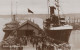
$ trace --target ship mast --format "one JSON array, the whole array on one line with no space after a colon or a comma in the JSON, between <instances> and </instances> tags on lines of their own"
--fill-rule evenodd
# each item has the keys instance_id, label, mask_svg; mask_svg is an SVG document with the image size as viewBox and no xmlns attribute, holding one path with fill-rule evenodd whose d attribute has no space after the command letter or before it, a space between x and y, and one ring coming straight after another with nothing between
<instances>
[{"instance_id":1,"label":"ship mast","mask_svg":"<svg viewBox=\"0 0 80 50\"><path fill-rule=\"evenodd\" d=\"M48 18L49 16L49 0L47 0L47 4L48 10Z\"/></svg>"},{"instance_id":2,"label":"ship mast","mask_svg":"<svg viewBox=\"0 0 80 50\"><path fill-rule=\"evenodd\" d=\"M17 6L18 2L16 0L16 17L17 15L17 9L18 7Z\"/></svg>"},{"instance_id":3,"label":"ship mast","mask_svg":"<svg viewBox=\"0 0 80 50\"><path fill-rule=\"evenodd\" d=\"M54 0L56 1L56 5L58 12L59 24L60 26L60 10L59 5L60 7L59 2L59 0Z\"/></svg>"},{"instance_id":4,"label":"ship mast","mask_svg":"<svg viewBox=\"0 0 80 50\"><path fill-rule=\"evenodd\" d=\"M57 0L57 5L58 15L59 19L60 17L59 10L60 12L59 7L59 0Z\"/></svg>"},{"instance_id":5,"label":"ship mast","mask_svg":"<svg viewBox=\"0 0 80 50\"><path fill-rule=\"evenodd\" d=\"M11 0L11 14L12 22L14 20L13 17L14 19L13 15L13 11L12 10L13 10L12 5L13 7L12 1L13 0Z\"/></svg>"},{"instance_id":6,"label":"ship mast","mask_svg":"<svg viewBox=\"0 0 80 50\"><path fill-rule=\"evenodd\" d=\"M13 0L11 0L11 15L12 21L13 21L17 20L15 19L15 15L13 15ZM16 6L16 16L17 14L17 5ZM15 3L17 4L17 2Z\"/></svg>"}]
</instances>

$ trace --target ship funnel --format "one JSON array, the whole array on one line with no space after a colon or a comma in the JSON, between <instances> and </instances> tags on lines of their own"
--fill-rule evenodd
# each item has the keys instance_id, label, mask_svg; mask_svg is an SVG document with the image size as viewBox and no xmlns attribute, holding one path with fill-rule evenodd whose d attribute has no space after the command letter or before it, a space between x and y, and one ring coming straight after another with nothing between
<instances>
[{"instance_id":1,"label":"ship funnel","mask_svg":"<svg viewBox=\"0 0 80 50\"><path fill-rule=\"evenodd\" d=\"M54 12L54 11L56 8L54 6L50 6L50 15L56 14Z\"/></svg>"},{"instance_id":2,"label":"ship funnel","mask_svg":"<svg viewBox=\"0 0 80 50\"><path fill-rule=\"evenodd\" d=\"M15 15L12 15L12 21L15 21Z\"/></svg>"}]
</instances>

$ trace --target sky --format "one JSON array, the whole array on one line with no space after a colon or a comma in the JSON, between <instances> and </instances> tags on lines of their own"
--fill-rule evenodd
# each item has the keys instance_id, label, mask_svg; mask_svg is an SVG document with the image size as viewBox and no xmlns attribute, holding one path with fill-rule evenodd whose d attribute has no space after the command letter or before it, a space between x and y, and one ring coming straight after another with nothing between
<instances>
[{"instance_id":1,"label":"sky","mask_svg":"<svg viewBox=\"0 0 80 50\"><path fill-rule=\"evenodd\" d=\"M13 14L16 14L16 6L17 5L17 14L28 14L27 10L28 8L32 10L35 14L47 14L48 12L47 4L47 0L19 0L12 0L13 4L12 3L13 7L12 5L13 11L12 10ZM60 12L64 14L73 13L80 13L80 0L59 0L60 2ZM0 0L0 14L2 15L7 14L11 14L11 0ZM17 1L17 4L16 3L16 1ZM54 1L53 2L54 4Z\"/></svg>"}]
</instances>

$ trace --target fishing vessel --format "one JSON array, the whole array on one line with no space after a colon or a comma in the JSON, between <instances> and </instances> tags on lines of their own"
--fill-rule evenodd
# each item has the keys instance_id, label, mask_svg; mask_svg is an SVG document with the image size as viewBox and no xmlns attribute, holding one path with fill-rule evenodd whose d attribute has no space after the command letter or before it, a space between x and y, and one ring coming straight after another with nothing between
<instances>
[{"instance_id":1,"label":"fishing vessel","mask_svg":"<svg viewBox=\"0 0 80 50\"><path fill-rule=\"evenodd\" d=\"M56 6L51 6L53 5L49 6L51 5L48 6L48 11L50 12L49 15L50 13L48 20L47 18L44 22L44 29L46 33L47 36L54 39L54 40L56 44L67 43L69 42L69 38L72 30L74 28L70 25L66 24L65 19L66 18L62 18L60 15L60 11L59 6L60 8L59 4L59 0L55 0L56 4ZM56 11L57 10L58 11L56 16L55 10ZM49 1L48 0L48 2L49 2Z\"/></svg>"}]
</instances>

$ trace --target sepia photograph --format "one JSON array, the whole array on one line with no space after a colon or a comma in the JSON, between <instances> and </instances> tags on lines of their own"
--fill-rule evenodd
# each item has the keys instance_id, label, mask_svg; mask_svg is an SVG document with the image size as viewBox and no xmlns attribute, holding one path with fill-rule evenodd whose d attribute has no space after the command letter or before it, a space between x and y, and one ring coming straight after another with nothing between
<instances>
[{"instance_id":1,"label":"sepia photograph","mask_svg":"<svg viewBox=\"0 0 80 50\"><path fill-rule=\"evenodd\" d=\"M80 0L0 0L0 50L80 50Z\"/></svg>"}]
</instances>

